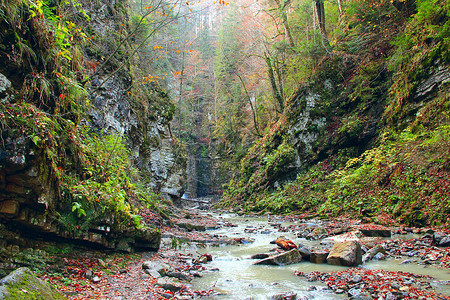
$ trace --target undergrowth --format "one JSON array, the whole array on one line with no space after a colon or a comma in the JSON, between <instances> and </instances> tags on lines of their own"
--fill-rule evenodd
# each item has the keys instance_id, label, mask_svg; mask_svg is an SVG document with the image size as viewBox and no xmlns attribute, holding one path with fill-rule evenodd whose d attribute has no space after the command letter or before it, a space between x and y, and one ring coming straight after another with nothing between
<instances>
[{"instance_id":1,"label":"undergrowth","mask_svg":"<svg viewBox=\"0 0 450 300\"><path fill-rule=\"evenodd\" d=\"M89 17L77 1L40 1L32 2L16 0L6 2L0 0L1 26L3 34L1 57L6 59L0 70L14 80L11 96L0 104L1 147L8 147L13 139L23 140L26 147L30 149L37 161L40 181L49 187L51 200L47 217L63 231L76 236L109 224L112 230L127 230L140 229L147 225L153 225L149 211L158 211L157 203L162 199L146 186L139 173L132 163L133 156L127 148L125 139L120 135L103 132L94 132L85 125L91 106L86 86L90 75L95 71L84 58L82 49L90 39L83 31L82 24L89 23ZM165 119L172 119L173 108L159 87L153 87L154 92L147 103L154 105L164 102L166 106L161 109Z\"/></svg>"},{"instance_id":2,"label":"undergrowth","mask_svg":"<svg viewBox=\"0 0 450 300\"><path fill-rule=\"evenodd\" d=\"M306 213L320 218L342 215L362 218L368 221L383 222L386 215L408 226L449 226L450 201L449 134L449 81L437 82L424 93L423 85L433 74L448 73L449 59L449 1L422 0L414 2L366 1L350 6L341 22L343 29L333 45L334 53L325 55L320 66L312 71L307 85L302 87L298 97L292 97L285 122L260 140L242 161L240 177L225 185L224 200L218 205L234 208L243 212ZM327 118L327 124L323 127L312 126L307 130L316 134L316 141L307 152L300 143L297 149L290 145L288 128L305 114L304 94L315 93L320 96L309 114L310 118ZM276 184L283 174L291 172L290 166L297 158L302 166L296 169L297 179ZM276 155L283 149L292 149L293 156L286 160ZM273 161L277 161L276 168L283 171L271 178L269 168ZM332 84L324 84L329 78Z\"/></svg>"}]
</instances>

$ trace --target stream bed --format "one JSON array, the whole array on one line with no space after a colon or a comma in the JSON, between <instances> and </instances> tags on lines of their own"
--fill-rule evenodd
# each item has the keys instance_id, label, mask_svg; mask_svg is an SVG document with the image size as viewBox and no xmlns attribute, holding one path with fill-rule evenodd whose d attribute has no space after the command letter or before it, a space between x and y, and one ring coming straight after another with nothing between
<instances>
[{"instance_id":1,"label":"stream bed","mask_svg":"<svg viewBox=\"0 0 450 300\"><path fill-rule=\"evenodd\" d=\"M296 276L293 272L298 271L306 273L316 271L324 272L343 271L349 267L336 266L325 264L314 264L307 261L286 266L270 266L252 265L256 260L250 258L253 254L267 253L277 246L269 243L278 237L283 236L297 244L302 244L308 248L321 247L320 240L313 241L300 238L290 232L279 232L267 217L242 217L231 214L214 215L225 223L230 221L235 227L223 227L207 232L232 238L244 238L250 242L237 245L223 245L219 246L207 245L205 249L191 246L191 250L202 254L206 253L213 256L213 261L208 263L208 269L213 270L203 273L203 277L192 281L192 288L196 290L206 290L213 289L217 291L217 295L212 299L268 299L272 296L288 293L296 294L298 299L348 299L347 295L336 294L319 281L309 282L303 277ZM390 271L399 271L432 276L431 285L436 291L450 297L450 287L441 282L450 280L449 270L444 270L431 266L424 266L416 264L401 264L402 260L387 259L389 260L373 260L359 267L372 270L378 269ZM405 239L415 237L412 235L404 236ZM285 222L281 225L291 225Z\"/></svg>"}]
</instances>

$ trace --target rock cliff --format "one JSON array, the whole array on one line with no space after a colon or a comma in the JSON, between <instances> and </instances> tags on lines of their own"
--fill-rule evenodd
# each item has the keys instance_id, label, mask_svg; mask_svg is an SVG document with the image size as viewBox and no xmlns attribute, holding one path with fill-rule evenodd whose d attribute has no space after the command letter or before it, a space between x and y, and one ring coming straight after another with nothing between
<instances>
[{"instance_id":1,"label":"rock cliff","mask_svg":"<svg viewBox=\"0 0 450 300\"><path fill-rule=\"evenodd\" d=\"M0 66L0 123L1 129L0 152L0 216L3 246L10 244L26 245L28 239L65 239L93 246L129 251L136 249L158 249L160 236L158 216L151 212L155 200L149 200L150 194L161 192L171 199L179 198L183 194L185 173L184 148L171 136L170 127L174 105L162 88L155 83L142 87L137 86L133 63L122 53L129 48L126 6L124 1L83 2L81 6L58 2L55 7L30 7L26 1L16 0L0 4L5 15L0 24L0 59L5 63ZM58 40L58 34L67 34L66 40ZM139 100L130 90L144 95ZM59 32L61 26L68 31ZM122 51L116 51L119 45Z\"/></svg>"}]
</instances>

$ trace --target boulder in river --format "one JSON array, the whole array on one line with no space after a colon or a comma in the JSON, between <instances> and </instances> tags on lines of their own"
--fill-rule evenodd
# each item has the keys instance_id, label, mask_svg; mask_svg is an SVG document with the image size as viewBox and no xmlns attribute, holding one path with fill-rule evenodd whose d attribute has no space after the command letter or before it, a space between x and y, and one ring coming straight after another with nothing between
<instances>
[{"instance_id":1,"label":"boulder in river","mask_svg":"<svg viewBox=\"0 0 450 300\"><path fill-rule=\"evenodd\" d=\"M269 257L270 255L265 253L261 253L259 254L255 254L251 256L251 259L264 259Z\"/></svg>"},{"instance_id":2,"label":"boulder in river","mask_svg":"<svg viewBox=\"0 0 450 300\"><path fill-rule=\"evenodd\" d=\"M354 266L358 265L362 263L362 252L360 243L356 241L348 241L344 242L340 242L335 244L331 250L327 258L327 263L333 265L350 266Z\"/></svg>"},{"instance_id":3,"label":"boulder in river","mask_svg":"<svg viewBox=\"0 0 450 300\"><path fill-rule=\"evenodd\" d=\"M364 236L369 237L391 237L391 230L387 229L359 229L359 230Z\"/></svg>"},{"instance_id":4,"label":"boulder in river","mask_svg":"<svg viewBox=\"0 0 450 300\"><path fill-rule=\"evenodd\" d=\"M309 249L302 245L299 245L298 248L298 250L302 256L303 259L306 260L310 260L311 255L311 251Z\"/></svg>"},{"instance_id":5,"label":"boulder in river","mask_svg":"<svg viewBox=\"0 0 450 300\"><path fill-rule=\"evenodd\" d=\"M27 268L23 267L14 271L7 276L0 280L0 299L21 299L25 300L29 299L38 300L62 300L66 298L52 287L49 283L44 281L37 277Z\"/></svg>"},{"instance_id":6,"label":"boulder in river","mask_svg":"<svg viewBox=\"0 0 450 300\"><path fill-rule=\"evenodd\" d=\"M292 249L292 250L261 260L253 264L256 265L277 265L281 266L298 263L302 261L302 257L298 250L296 249Z\"/></svg>"},{"instance_id":7,"label":"boulder in river","mask_svg":"<svg viewBox=\"0 0 450 300\"><path fill-rule=\"evenodd\" d=\"M323 250L313 250L311 253L310 258L310 262L313 263L318 264L322 264L327 262L327 258L329 254L329 251Z\"/></svg>"},{"instance_id":8,"label":"boulder in river","mask_svg":"<svg viewBox=\"0 0 450 300\"><path fill-rule=\"evenodd\" d=\"M297 294L292 292L288 292L286 293L278 294L270 296L269 299L272 300L293 300L297 299Z\"/></svg>"}]
</instances>

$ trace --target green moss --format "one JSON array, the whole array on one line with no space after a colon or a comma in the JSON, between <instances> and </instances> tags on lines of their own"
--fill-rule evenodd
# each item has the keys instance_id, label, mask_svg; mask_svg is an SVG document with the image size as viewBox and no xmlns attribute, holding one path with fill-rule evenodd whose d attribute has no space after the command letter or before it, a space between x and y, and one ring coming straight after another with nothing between
<instances>
[{"instance_id":1,"label":"green moss","mask_svg":"<svg viewBox=\"0 0 450 300\"><path fill-rule=\"evenodd\" d=\"M399 10L386 0L375 6L369 1L348 6L348 14L341 24L345 27L335 43L334 50L343 54L326 56L310 76L308 86L300 88L296 95L301 95L308 91L314 91L321 96L311 113L312 116L324 116L328 119L323 129L318 131L309 122L307 131L318 135L311 152L302 158L304 169L299 171L298 178L275 190L271 186L274 181L281 178L272 164L276 159L276 150L282 143L279 138L284 135L271 132L256 145L242 161L239 180L234 180L225 186L225 198L223 204L248 211L268 211L277 213L308 212L319 217L345 215L364 218L363 211L370 210L373 217L388 216L409 226L437 225L449 227L448 218L450 203L450 195L447 190L450 167L448 128L450 123L449 102L449 83L443 83L423 99L415 99L415 92L418 86L437 70L449 67L449 49L447 40L449 36L449 1L438 2L426 0L418 1L418 13L411 16L412 7ZM302 117L301 113L304 108L302 97L296 96L289 101L291 106L286 115L289 122L276 130L288 127ZM326 79L333 79L332 89L325 87ZM297 136L302 132L298 131L293 134ZM380 123L380 115L385 115Z\"/></svg>"},{"instance_id":2,"label":"green moss","mask_svg":"<svg viewBox=\"0 0 450 300\"><path fill-rule=\"evenodd\" d=\"M39 279L32 274L29 270L24 268L25 269L18 269L21 270L21 276L16 276L16 278L10 282L13 283L6 285L6 292L3 299L8 300L16 300L20 299L27 300L60 300L67 299L59 293L52 287L48 283L44 283Z\"/></svg>"}]
</instances>

